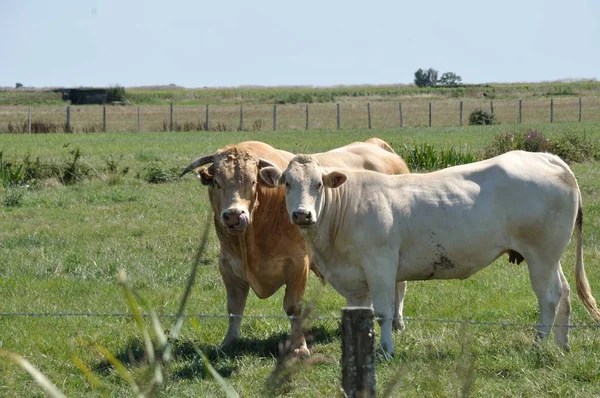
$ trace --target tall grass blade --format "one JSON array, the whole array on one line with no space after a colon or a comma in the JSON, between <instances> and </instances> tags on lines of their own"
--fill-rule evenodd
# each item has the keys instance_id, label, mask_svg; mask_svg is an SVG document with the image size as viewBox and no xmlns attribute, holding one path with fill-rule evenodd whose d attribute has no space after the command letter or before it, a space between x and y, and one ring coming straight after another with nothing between
<instances>
[{"instance_id":1,"label":"tall grass blade","mask_svg":"<svg viewBox=\"0 0 600 398\"><path fill-rule=\"evenodd\" d=\"M238 393L233 388L212 366L210 362L202 350L194 346L195 350L201 357L203 361L205 366L228 398L239 398Z\"/></svg>"},{"instance_id":2,"label":"tall grass blade","mask_svg":"<svg viewBox=\"0 0 600 398\"><path fill-rule=\"evenodd\" d=\"M45 390L47 394L54 398L66 398L66 396L41 372L36 368L28 361L20 355L14 353L0 348L0 356L4 356L18 365L30 374L38 385Z\"/></svg>"},{"instance_id":3,"label":"tall grass blade","mask_svg":"<svg viewBox=\"0 0 600 398\"><path fill-rule=\"evenodd\" d=\"M153 344L138 305L135 298L132 287L129 283L125 270L119 270L118 277L119 283L122 287L128 306L132 313L135 322L143 337L145 346L145 351L151 364L155 362L155 353Z\"/></svg>"},{"instance_id":4,"label":"tall grass blade","mask_svg":"<svg viewBox=\"0 0 600 398\"><path fill-rule=\"evenodd\" d=\"M94 388L104 389L103 385L99 378L96 377L91 370L77 355L73 354L71 358L73 362L77 367L84 375L88 381L92 386Z\"/></svg>"},{"instance_id":5,"label":"tall grass blade","mask_svg":"<svg viewBox=\"0 0 600 398\"><path fill-rule=\"evenodd\" d=\"M200 245L196 253L195 259L188 280L184 294L182 298L177 312L177 316L175 324L172 329L171 336L174 340L178 339L184 320L184 310L191 293L202 257L205 251L208 240L208 235L210 228L210 215L208 215L205 227ZM165 360L169 360L171 355L171 349L172 345L168 345L165 350L164 355Z\"/></svg>"},{"instance_id":6,"label":"tall grass blade","mask_svg":"<svg viewBox=\"0 0 600 398\"><path fill-rule=\"evenodd\" d=\"M126 368L110 351L104 347L97 344L92 345L92 347L102 354L113 366L121 378L129 384L131 388L132 392L140 398L144 396L141 392L140 388L133 377Z\"/></svg>"}]
</instances>

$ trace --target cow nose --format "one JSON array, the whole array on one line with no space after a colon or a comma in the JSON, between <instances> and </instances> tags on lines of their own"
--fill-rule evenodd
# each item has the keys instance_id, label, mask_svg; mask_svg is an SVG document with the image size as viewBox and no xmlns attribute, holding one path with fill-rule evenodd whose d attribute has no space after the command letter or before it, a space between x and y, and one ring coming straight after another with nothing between
<instances>
[{"instance_id":1,"label":"cow nose","mask_svg":"<svg viewBox=\"0 0 600 398\"><path fill-rule=\"evenodd\" d=\"M245 212L242 210L231 209L231 210L224 211L222 215L222 219L225 225L227 226L231 226L239 224L240 220L240 216L242 216Z\"/></svg>"},{"instance_id":2,"label":"cow nose","mask_svg":"<svg viewBox=\"0 0 600 398\"><path fill-rule=\"evenodd\" d=\"M312 213L311 211L301 210L297 210L299 211L294 211L292 214L292 219L294 223L299 224L307 224L312 222Z\"/></svg>"}]
</instances>

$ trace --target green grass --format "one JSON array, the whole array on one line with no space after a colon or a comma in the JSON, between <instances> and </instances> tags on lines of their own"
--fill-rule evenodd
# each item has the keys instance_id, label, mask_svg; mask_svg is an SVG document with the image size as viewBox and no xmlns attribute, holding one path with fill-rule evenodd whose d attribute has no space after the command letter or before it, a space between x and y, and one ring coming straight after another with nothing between
<instances>
[{"instance_id":1,"label":"green grass","mask_svg":"<svg viewBox=\"0 0 600 398\"><path fill-rule=\"evenodd\" d=\"M126 88L126 100L134 104L156 105L172 102L178 104L234 104L327 102L362 97L385 98L423 96L443 98L479 98L484 91L489 99L511 98L524 98L534 96L580 96L597 95L600 90L600 81L578 81L576 82L560 82L464 85L457 87L437 87L419 88L413 85L376 85L325 87L311 87L307 86L291 87L243 87L221 88L194 88L160 87ZM38 90L32 91L20 90L0 91L0 105L59 105L63 103L60 93L46 92Z\"/></svg>"},{"instance_id":2,"label":"green grass","mask_svg":"<svg viewBox=\"0 0 600 398\"><path fill-rule=\"evenodd\" d=\"M415 128L379 130L192 133L0 135L0 149L5 160L20 159L28 153L45 161L65 159L72 148L80 148L83 162L99 172L105 167L108 155L119 160L119 168L128 167L132 170L113 184L98 176L69 186L47 182L24 191L20 206L0 208L0 312L69 312L120 313L129 311L116 280L117 270L125 268L133 286L159 314L175 314L210 210L205 188L192 176L164 184L150 184L134 175L150 166L183 169L193 159L230 143L254 138L294 152L315 152L374 136L390 141L396 150L424 142L436 148L454 148L466 151L482 151L499 132L536 128L550 138L568 131L600 140L600 123L563 123L551 125L508 125L455 128ZM391 382L397 383L394 396L454 396L472 381L472 396L595 396L600 390L600 342L597 329L576 328L571 331L573 353L561 353L552 342L533 349L534 330L530 327L475 326L409 321L406 332L395 334L396 358L377 364L377 388L380 395ZM127 385L99 354L76 343L78 337L104 346L125 362L133 374L143 373L142 341L133 319L117 317L26 317L0 316L0 347L23 355L69 396L98 396L72 361L71 354L76 353L108 386L111 396L130 396ZM275 366L279 343L284 340L290 327L286 319L245 319L242 328L243 340L232 350L219 354L213 349L225 335L227 320L222 318L187 318L174 352L175 357L159 396L223 396L218 384L212 379L192 346L196 345L208 353L212 364L243 397L265 396L267 378ZM404 315L415 318L437 318L536 323L538 310L526 267L502 260L465 281L433 281L409 283ZM292 378L289 397L339 396L340 364L340 338L337 318L345 300L328 286L318 300L316 314L331 318L314 323L311 362ZM600 163L573 164L584 196L584 234L586 267L592 288L600 299ZM217 269L218 241L211 230L205 266L201 266L186 313L224 314L225 292ZM44 396L28 374L12 363L0 362L0 397ZM282 315L283 290L265 301L250 294L246 314ZM563 267L574 291L574 243L563 259ZM573 323L591 323L579 300L573 295ZM306 299L313 297L320 288L317 279L311 276ZM162 325L173 324L167 318Z\"/></svg>"}]
</instances>

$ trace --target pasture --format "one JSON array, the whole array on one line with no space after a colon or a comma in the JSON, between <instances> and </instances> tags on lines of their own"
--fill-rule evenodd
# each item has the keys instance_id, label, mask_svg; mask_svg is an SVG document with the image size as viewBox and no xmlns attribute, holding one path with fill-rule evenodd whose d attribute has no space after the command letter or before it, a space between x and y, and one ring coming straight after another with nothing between
<instances>
[{"instance_id":1,"label":"pasture","mask_svg":"<svg viewBox=\"0 0 600 398\"><path fill-rule=\"evenodd\" d=\"M20 206L0 206L0 347L23 355L69 396L101 396L104 390L92 389L71 358L76 353L102 381L109 396L130 396L127 385L100 354L84 346L81 341L103 345L125 363L135 376L144 370L143 343L132 318L114 315L129 311L116 281L117 270L126 269L134 287L159 314L173 314L177 310L199 241L211 212L205 188L192 176L152 185L143 178L148 169L181 170L192 160L228 144L253 138L296 153L318 152L377 135L399 151L406 145L425 142L436 148L453 148L479 154L497 133L535 128L551 138L568 131L600 141L600 123L583 122L528 125L506 125L447 128L364 129L337 131L219 132L0 135L0 147L5 159L38 158L45 162L60 162L78 147L92 177L68 187L50 179L23 190ZM404 308L407 330L394 334L395 358L377 363L377 388L379 396L389 386L392 396L414 397L467 395L478 396L595 396L600 390L600 328L582 326L571 330L571 353L563 353L550 341L538 347L532 347L538 307L525 265L510 264L504 256L491 266L465 281L410 282ZM242 341L231 350L218 353L214 347L222 341L228 323L225 317L187 317L180 340L175 344L175 358L158 396L223 396L218 384L209 376L193 345L206 352L217 371L245 398L283 394L267 381L277 362L278 348L290 329L281 307L282 291L264 301L250 294L242 327ZM346 301L329 286L322 288L314 276L310 277L305 301L315 300L317 320L312 327L311 357L294 369L285 397L341 396L339 314ZM594 296L600 300L600 162L572 164L582 190L584 203L584 248L586 268ZM186 310L187 314L225 314L225 291L217 268L218 242L212 229L207 252ZM0 396L44 396L26 372L4 360L0 364ZM590 325L592 321L573 292L573 325ZM561 263L574 293L574 240ZM24 316L33 313L61 313L65 316ZM163 326L169 329L175 319L162 317ZM68 316L75 313L94 313L98 316ZM480 324L440 321L474 320ZM117 173L110 172L109 162L116 163ZM0 198L8 192L0 187Z\"/></svg>"}]
</instances>

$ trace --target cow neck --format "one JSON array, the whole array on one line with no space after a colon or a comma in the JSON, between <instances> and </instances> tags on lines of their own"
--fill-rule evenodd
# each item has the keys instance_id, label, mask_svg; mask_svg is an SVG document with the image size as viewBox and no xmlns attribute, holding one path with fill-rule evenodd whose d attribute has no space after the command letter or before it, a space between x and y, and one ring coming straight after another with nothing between
<instances>
[{"instance_id":1,"label":"cow neck","mask_svg":"<svg viewBox=\"0 0 600 398\"><path fill-rule=\"evenodd\" d=\"M349 207L350 197L346 192L346 184L334 189L326 188L322 196L322 200L317 204L319 209L319 215L312 241L313 247L319 251L323 251L334 247L339 234L343 231L346 211Z\"/></svg>"}]
</instances>

